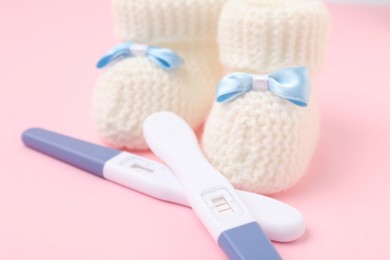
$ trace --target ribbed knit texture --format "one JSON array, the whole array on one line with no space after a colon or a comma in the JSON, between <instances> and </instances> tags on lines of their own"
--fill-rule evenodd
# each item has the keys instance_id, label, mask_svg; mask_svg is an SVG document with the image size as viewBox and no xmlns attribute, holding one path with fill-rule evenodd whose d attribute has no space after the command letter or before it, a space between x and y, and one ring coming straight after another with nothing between
<instances>
[{"instance_id":1,"label":"ribbed knit texture","mask_svg":"<svg viewBox=\"0 0 390 260\"><path fill-rule=\"evenodd\" d=\"M299 107L275 95L269 91L252 91L228 103L214 103L206 123L202 139L203 150L213 166L229 178L236 187L245 190L265 194L272 194L285 190L297 182L304 174L315 148L319 127L317 105L314 86L312 86L312 93L309 106L305 108ZM226 73L240 71L252 73L265 74L280 68L299 65L305 65L312 69L318 67L322 59L329 19L326 9L320 2L292 0L244 1L229 1L225 6L220 17L219 28L220 59L225 66Z\"/></svg>"},{"instance_id":2,"label":"ribbed knit texture","mask_svg":"<svg viewBox=\"0 0 390 260\"><path fill-rule=\"evenodd\" d=\"M329 23L329 14L321 1L310 0L233 0L226 4L220 17L218 38L222 64L230 68L257 71L270 72L281 67L294 66L307 66L315 70L321 65Z\"/></svg>"},{"instance_id":3,"label":"ribbed knit texture","mask_svg":"<svg viewBox=\"0 0 390 260\"><path fill-rule=\"evenodd\" d=\"M130 149L148 149L142 134L142 123L149 114L159 111L171 111L181 116L195 129L203 123L212 104L215 84L219 81L220 70L216 40L216 31L219 14L225 0L113 0L116 33L124 41L132 41L171 49L185 60L185 64L180 68L170 71L165 71L144 57L129 58L116 62L109 66L99 79L95 90L93 110L96 124L99 132L105 141L116 147L122 147Z\"/></svg>"},{"instance_id":4,"label":"ribbed knit texture","mask_svg":"<svg viewBox=\"0 0 390 260\"><path fill-rule=\"evenodd\" d=\"M214 41L216 35L219 15L224 3L228 0L113 0L116 33L122 40L136 40L141 42L156 41L188 41L210 39Z\"/></svg>"}]
</instances>

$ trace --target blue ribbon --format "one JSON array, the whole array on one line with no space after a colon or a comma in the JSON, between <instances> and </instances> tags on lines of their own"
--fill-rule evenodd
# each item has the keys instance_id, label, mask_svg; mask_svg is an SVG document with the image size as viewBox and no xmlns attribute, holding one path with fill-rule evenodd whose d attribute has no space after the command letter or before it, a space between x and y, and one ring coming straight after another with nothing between
<instances>
[{"instance_id":1,"label":"blue ribbon","mask_svg":"<svg viewBox=\"0 0 390 260\"><path fill-rule=\"evenodd\" d=\"M176 54L172 51L168 49L152 46L148 46L137 44L133 42L127 42L118 45L111 49L105 56L101 58L97 64L97 68L103 68L112 62L121 59L129 57L141 56L145 56L149 58L153 62L165 70L169 70L174 69L180 67L184 63L183 59Z\"/></svg>"},{"instance_id":2,"label":"blue ribbon","mask_svg":"<svg viewBox=\"0 0 390 260\"><path fill-rule=\"evenodd\" d=\"M299 106L304 107L308 105L310 94L310 85L308 71L306 67L293 67L281 69L269 75L254 75L243 73L234 73L227 76L219 83L216 90L217 102L221 103L230 101L250 91L262 89L271 91L278 96L287 100Z\"/></svg>"}]
</instances>

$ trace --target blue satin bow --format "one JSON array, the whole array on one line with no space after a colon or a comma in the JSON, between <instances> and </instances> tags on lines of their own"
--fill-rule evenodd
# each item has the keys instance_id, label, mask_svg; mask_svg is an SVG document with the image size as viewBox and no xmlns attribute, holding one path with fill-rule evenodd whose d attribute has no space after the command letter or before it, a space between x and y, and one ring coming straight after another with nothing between
<instances>
[{"instance_id":1,"label":"blue satin bow","mask_svg":"<svg viewBox=\"0 0 390 260\"><path fill-rule=\"evenodd\" d=\"M162 68L166 70L170 70L176 68L180 66L184 63L183 59L176 54L172 51L168 49L152 46L148 46L137 44L133 42L128 42L117 45L113 48L102 58L101 58L97 64L97 68L102 68L106 66L110 63L117 60L129 57L141 56L145 56L149 58L153 62Z\"/></svg>"},{"instance_id":2,"label":"blue satin bow","mask_svg":"<svg viewBox=\"0 0 390 260\"><path fill-rule=\"evenodd\" d=\"M252 90L267 89L277 95L299 106L304 107L308 105L310 94L310 85L308 71L306 67L292 67L278 70L270 75L254 75L243 73L234 73L227 76L221 81L217 87L216 95L217 97L217 102L227 102L232 100L243 94Z\"/></svg>"}]
</instances>

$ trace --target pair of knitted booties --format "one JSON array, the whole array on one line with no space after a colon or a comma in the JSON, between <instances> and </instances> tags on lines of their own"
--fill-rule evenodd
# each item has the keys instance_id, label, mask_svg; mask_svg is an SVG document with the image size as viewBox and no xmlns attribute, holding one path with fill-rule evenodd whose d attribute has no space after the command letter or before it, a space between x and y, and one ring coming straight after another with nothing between
<instances>
[{"instance_id":1,"label":"pair of knitted booties","mask_svg":"<svg viewBox=\"0 0 390 260\"><path fill-rule=\"evenodd\" d=\"M234 89L232 100L222 103L215 101L216 88L223 75L230 75L219 83L219 99L225 95L235 71L249 77L250 83L263 85L268 76L250 76L254 74L270 74L274 71L290 67L306 66L312 76L321 63L329 24L329 14L321 1L295 0L114 0L116 33L124 41L130 41L114 48L100 62L99 67L107 67L99 79L94 93L93 112L98 131L104 140L115 147L137 150L148 149L142 134L142 123L147 116L156 111L171 111L182 117L193 129L197 129L206 121L202 138L202 149L212 165L229 179L236 188L264 194L277 193L290 187L302 177L314 151L318 132L318 114L314 87L304 93L305 102L310 97L309 105L296 102L297 98L264 89L256 91L246 90L238 96ZM285 70L300 70L307 73L303 68Z\"/></svg>"}]
</instances>

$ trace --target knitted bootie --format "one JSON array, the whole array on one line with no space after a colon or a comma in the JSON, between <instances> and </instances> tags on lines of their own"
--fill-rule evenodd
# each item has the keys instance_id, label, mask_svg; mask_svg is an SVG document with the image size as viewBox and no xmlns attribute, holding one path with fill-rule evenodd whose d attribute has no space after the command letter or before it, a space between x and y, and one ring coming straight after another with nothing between
<instances>
[{"instance_id":1,"label":"knitted bootie","mask_svg":"<svg viewBox=\"0 0 390 260\"><path fill-rule=\"evenodd\" d=\"M280 192L290 187L302 177L314 151L318 133L318 116L315 89L311 86L310 102L306 108L298 106L268 90L250 91L226 103L214 103L206 123L202 140L204 152L212 164L226 176L237 188L258 193L269 194ZM295 66L307 66L310 70L310 75L321 64L329 23L329 14L321 1L288 0L230 0L225 6L220 16L218 38L220 50L220 59L225 68L226 73L243 72L258 74L268 74L278 69Z\"/></svg>"},{"instance_id":2,"label":"knitted bootie","mask_svg":"<svg viewBox=\"0 0 390 260\"><path fill-rule=\"evenodd\" d=\"M114 6L116 33L123 41L131 41L166 48L172 51L183 59L184 63L181 67L171 70L165 70L155 64L147 57L128 57L112 63L105 70L98 80L94 95L93 109L94 117L98 130L103 139L115 147L122 147L130 149L146 149L147 145L144 140L141 127L144 120L151 113L164 110L174 112L182 117L195 129L203 123L212 105L214 88L219 79L220 69L216 40L217 25L219 14L226 0L113 0Z\"/></svg>"}]
</instances>

